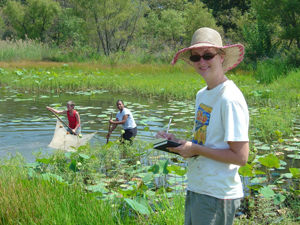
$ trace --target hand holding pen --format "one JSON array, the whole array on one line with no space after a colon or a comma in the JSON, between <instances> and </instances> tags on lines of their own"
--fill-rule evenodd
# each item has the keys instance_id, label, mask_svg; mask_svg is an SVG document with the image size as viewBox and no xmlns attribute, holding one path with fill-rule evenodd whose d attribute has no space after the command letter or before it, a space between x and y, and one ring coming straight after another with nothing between
<instances>
[{"instance_id":1,"label":"hand holding pen","mask_svg":"<svg viewBox=\"0 0 300 225\"><path fill-rule=\"evenodd\" d=\"M172 121L172 118L170 118L167 130L166 132L162 131L158 131L158 132L155 137L158 138L162 138L174 141L178 141L180 139L178 139L173 135L175 134L169 133L170 126Z\"/></svg>"},{"instance_id":2,"label":"hand holding pen","mask_svg":"<svg viewBox=\"0 0 300 225\"><path fill-rule=\"evenodd\" d=\"M170 117L169 123L167 129L166 134L168 134L171 123L172 119L172 117Z\"/></svg>"}]
</instances>

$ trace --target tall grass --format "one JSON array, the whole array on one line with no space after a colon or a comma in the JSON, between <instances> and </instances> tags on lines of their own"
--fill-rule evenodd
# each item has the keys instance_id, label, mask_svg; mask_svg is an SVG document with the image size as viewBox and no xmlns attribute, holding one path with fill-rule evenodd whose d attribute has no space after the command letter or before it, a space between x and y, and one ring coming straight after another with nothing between
<instances>
[{"instance_id":1,"label":"tall grass","mask_svg":"<svg viewBox=\"0 0 300 225\"><path fill-rule=\"evenodd\" d=\"M57 183L52 183L48 181L42 181L38 179L29 180L25 177L19 176L16 174L10 174L14 179L8 179L7 176L1 176L0 187L1 192L0 221L3 224L117 224L118 222L117 218L119 213L111 207L111 203L96 200L92 194L85 193L85 192L75 185L68 186Z\"/></svg>"},{"instance_id":2,"label":"tall grass","mask_svg":"<svg viewBox=\"0 0 300 225\"><path fill-rule=\"evenodd\" d=\"M123 172L124 168L124 164L120 163L120 159L115 154L113 148L104 147L103 149L95 148L85 148L84 152L92 154L100 153L93 164L86 164L82 171L74 173L68 167L69 162L61 159L63 153L59 151L55 154L55 161L47 167L45 164L36 176L29 176L30 170L20 155L7 159L1 161L0 174L0 224L109 224L175 224L176 222L183 223L184 201L184 196L182 193L176 195L172 198L156 195L149 196L145 195L144 199L152 203L152 208L151 213L147 215L136 213L125 201L122 195L114 195L103 197L101 193L88 191L84 188L86 184L83 179L88 175L90 180L97 183L100 175L104 176L100 168L106 168L106 172L110 172L110 179L115 180L113 176L120 176ZM57 179L43 179L42 175L48 172L54 173L62 176L61 182ZM108 188L117 191L119 187L118 182L111 182L114 184ZM68 180L69 174L77 175L77 179ZM116 168L119 172L115 175L113 174ZM105 159L107 166L101 164ZM128 173L137 172L129 170ZM103 154L107 155L103 159ZM128 164L125 168L128 170ZM128 156L132 157L132 153ZM97 169L93 169L96 165Z\"/></svg>"},{"instance_id":3,"label":"tall grass","mask_svg":"<svg viewBox=\"0 0 300 225\"><path fill-rule=\"evenodd\" d=\"M5 61L9 62L16 61L28 60L37 61L67 62L96 62L103 65L112 66L117 66L127 64L134 64L139 63L143 64L152 63L159 65L164 64L168 64L171 62L173 54L175 54L168 46L164 46L164 49L161 49L161 52L151 52L151 50L147 50L140 48L128 48L126 52L111 52L109 56L105 56L104 54L97 52L92 47L84 46L57 46L43 43L38 40L24 39L26 40L20 39L8 38L5 40L0 40L0 61Z\"/></svg>"},{"instance_id":4,"label":"tall grass","mask_svg":"<svg viewBox=\"0 0 300 225\"><path fill-rule=\"evenodd\" d=\"M20 39L19 40L11 39L8 38L7 40L0 40L0 60L3 61L15 61L28 60L39 61L48 59L52 58L56 55L57 55L61 54L59 50L55 48L51 48L47 45L33 40L28 39L24 40Z\"/></svg>"},{"instance_id":5,"label":"tall grass","mask_svg":"<svg viewBox=\"0 0 300 225\"><path fill-rule=\"evenodd\" d=\"M263 84L269 84L278 79L287 75L288 69L288 65L287 58L277 57L276 58L268 59L262 61L258 61L257 64L257 68L254 74L256 79Z\"/></svg>"}]
</instances>

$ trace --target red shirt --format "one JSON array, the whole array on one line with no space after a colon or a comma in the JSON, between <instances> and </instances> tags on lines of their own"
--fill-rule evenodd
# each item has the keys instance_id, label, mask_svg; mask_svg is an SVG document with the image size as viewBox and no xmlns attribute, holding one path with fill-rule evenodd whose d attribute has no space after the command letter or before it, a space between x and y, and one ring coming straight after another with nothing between
<instances>
[{"instance_id":1,"label":"red shirt","mask_svg":"<svg viewBox=\"0 0 300 225\"><path fill-rule=\"evenodd\" d=\"M69 123L69 127L72 129L75 129L76 125L77 127L78 122L75 115L77 114L77 111L73 110L73 116L70 116L70 114L68 110L67 113Z\"/></svg>"}]
</instances>

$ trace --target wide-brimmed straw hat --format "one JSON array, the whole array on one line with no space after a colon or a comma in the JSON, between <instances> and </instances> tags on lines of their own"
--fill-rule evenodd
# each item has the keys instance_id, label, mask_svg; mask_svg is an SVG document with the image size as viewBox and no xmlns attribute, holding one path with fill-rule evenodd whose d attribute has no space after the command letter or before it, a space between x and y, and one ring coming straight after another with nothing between
<instances>
[{"instance_id":1,"label":"wide-brimmed straw hat","mask_svg":"<svg viewBox=\"0 0 300 225\"><path fill-rule=\"evenodd\" d=\"M193 66L193 62L190 59L192 49L206 47L212 47L220 49L225 53L223 64L223 73L235 67L243 60L244 54L244 45L240 44L229 45L223 46L221 35L215 30L207 27L204 27L197 30L193 35L190 47L185 48L177 52L172 61L172 65L174 65L178 59L181 59Z\"/></svg>"}]
</instances>

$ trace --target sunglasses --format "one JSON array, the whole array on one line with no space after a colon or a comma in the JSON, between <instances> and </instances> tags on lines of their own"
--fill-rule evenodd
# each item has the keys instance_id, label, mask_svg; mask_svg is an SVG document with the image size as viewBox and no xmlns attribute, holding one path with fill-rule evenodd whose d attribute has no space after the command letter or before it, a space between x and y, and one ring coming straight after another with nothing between
<instances>
[{"instance_id":1,"label":"sunglasses","mask_svg":"<svg viewBox=\"0 0 300 225\"><path fill-rule=\"evenodd\" d=\"M201 59L202 58L207 61L213 59L218 53L219 55L219 52L215 54L210 53L206 53L202 56L198 55L192 55L190 56L190 60L193 62L199 62Z\"/></svg>"}]
</instances>

